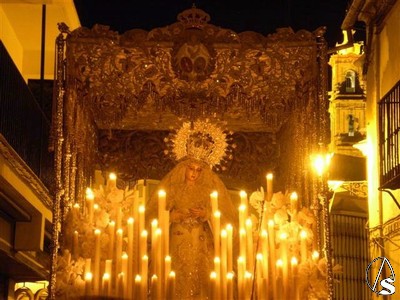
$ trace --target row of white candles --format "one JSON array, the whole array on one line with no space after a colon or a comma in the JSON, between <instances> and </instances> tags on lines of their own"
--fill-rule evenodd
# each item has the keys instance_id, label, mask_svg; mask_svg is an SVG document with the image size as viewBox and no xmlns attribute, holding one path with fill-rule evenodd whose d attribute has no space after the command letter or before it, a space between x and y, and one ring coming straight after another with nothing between
<instances>
[{"instance_id":1,"label":"row of white candles","mask_svg":"<svg viewBox=\"0 0 400 300\"><path fill-rule=\"evenodd\" d=\"M119 209L117 216L117 222L111 221L108 226L109 242L108 258L101 265L100 242L101 230L94 230L95 249L93 260L86 258L85 269L86 294L116 296L125 298L146 299L149 289L153 299L170 297L174 294L175 274L171 267L171 258L169 254L169 213L166 209L166 194L163 190L158 193L158 219L151 221L151 270L148 269L147 240L149 235L145 229L145 210L144 201L135 196L132 212L133 216L126 220L127 233L125 237L122 227L122 213ZM300 292L296 283L298 276L298 257L289 257L288 250L288 234L284 232L278 237L279 252L276 251L276 229L273 220L268 219L268 213L264 212L261 230L259 248L255 250L253 238L253 224L248 212L248 202L247 195L243 190L240 194L241 203L239 207L239 256L237 260L237 278L239 299L250 299L255 292L258 299L281 298L300 299ZM234 290L233 245L233 228L232 224L226 224L221 230L221 213L218 209L218 193L214 192L210 196L213 218L212 222L214 237L214 249L215 253L214 268L210 275L211 295L214 299L232 299ZM88 189L86 197L86 206L85 215L92 224L95 208L94 197L92 191ZM308 255L307 242L307 235L305 231L300 231L300 252L301 262L305 261ZM272 174L267 174L267 186L266 201L272 201ZM78 239L79 233L75 231L73 241L73 255L79 255ZM291 198L291 209L294 216L297 211L297 195L293 194ZM127 238L126 251L123 251L123 238ZM147 279L150 275L151 280L149 287ZM74 209L79 210L79 206L75 205ZM104 272L99 271L102 265ZM115 183L111 177L111 185Z\"/></svg>"}]
</instances>

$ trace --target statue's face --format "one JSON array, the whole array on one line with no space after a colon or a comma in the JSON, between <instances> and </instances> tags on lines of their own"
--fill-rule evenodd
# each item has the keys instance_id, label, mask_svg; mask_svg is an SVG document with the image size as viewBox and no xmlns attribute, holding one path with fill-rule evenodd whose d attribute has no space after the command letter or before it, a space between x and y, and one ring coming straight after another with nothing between
<instances>
[{"instance_id":1,"label":"statue's face","mask_svg":"<svg viewBox=\"0 0 400 300\"><path fill-rule=\"evenodd\" d=\"M201 173L202 169L201 165L195 162L192 162L187 166L185 176L186 180L190 182L195 182L199 177Z\"/></svg>"}]
</instances>

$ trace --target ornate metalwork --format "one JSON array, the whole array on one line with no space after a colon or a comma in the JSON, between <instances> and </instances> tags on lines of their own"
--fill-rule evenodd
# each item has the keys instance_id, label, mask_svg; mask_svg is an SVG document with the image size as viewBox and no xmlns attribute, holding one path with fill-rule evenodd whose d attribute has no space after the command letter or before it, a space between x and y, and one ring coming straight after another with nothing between
<instances>
[{"instance_id":1,"label":"ornate metalwork","mask_svg":"<svg viewBox=\"0 0 400 300\"><path fill-rule=\"evenodd\" d=\"M367 181L359 181L355 182L346 182L342 183L340 187L350 192L351 195L354 195L361 198L367 198L368 194L368 188Z\"/></svg>"}]
</instances>

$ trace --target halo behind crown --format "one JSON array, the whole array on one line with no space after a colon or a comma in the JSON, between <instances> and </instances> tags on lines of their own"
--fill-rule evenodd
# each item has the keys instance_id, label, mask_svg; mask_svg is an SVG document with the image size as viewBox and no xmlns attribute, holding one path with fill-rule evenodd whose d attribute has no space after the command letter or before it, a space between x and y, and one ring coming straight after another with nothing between
<instances>
[{"instance_id":1,"label":"halo behind crown","mask_svg":"<svg viewBox=\"0 0 400 300\"><path fill-rule=\"evenodd\" d=\"M232 149L235 146L230 144L231 138L219 127L206 120L204 121L198 120L192 123L188 122L183 123L182 127L175 132L170 134L170 137L166 139L167 144L171 150L171 154L178 160L187 157L202 161L211 167L215 167L219 165L224 161L232 158Z\"/></svg>"}]
</instances>

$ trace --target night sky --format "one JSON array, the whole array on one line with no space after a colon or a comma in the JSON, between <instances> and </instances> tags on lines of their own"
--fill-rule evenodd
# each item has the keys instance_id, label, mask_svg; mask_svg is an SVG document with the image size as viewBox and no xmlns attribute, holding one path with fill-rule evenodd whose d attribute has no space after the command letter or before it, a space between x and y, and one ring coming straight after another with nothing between
<instances>
[{"instance_id":1,"label":"night sky","mask_svg":"<svg viewBox=\"0 0 400 300\"><path fill-rule=\"evenodd\" d=\"M343 40L340 27L345 15L346 10L351 0L247 0L238 1L220 0L203 0L195 1L196 7L204 10L210 15L211 19L210 23L225 28L231 29L236 32L255 31L265 35L275 32L276 28L289 27L296 31L303 29L313 31L321 26L327 26L326 38L330 47ZM183 0L145 0L141 1L127 0L74 0L82 26L90 28L95 24L109 25L111 29L122 33L131 29L141 29L150 30L157 27L162 27L174 23L178 14L184 10L192 6L193 1Z\"/></svg>"}]
</instances>

